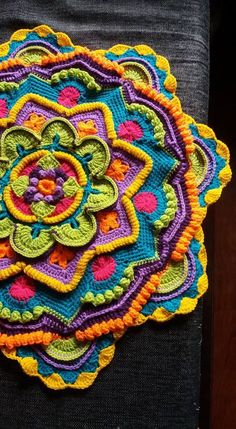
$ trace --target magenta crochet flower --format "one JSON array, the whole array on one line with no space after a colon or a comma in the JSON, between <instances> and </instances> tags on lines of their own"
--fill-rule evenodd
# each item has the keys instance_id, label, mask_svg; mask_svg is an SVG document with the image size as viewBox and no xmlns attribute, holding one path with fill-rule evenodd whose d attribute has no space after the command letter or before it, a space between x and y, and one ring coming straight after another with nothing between
<instances>
[{"instance_id":1,"label":"magenta crochet flower","mask_svg":"<svg viewBox=\"0 0 236 429\"><path fill-rule=\"evenodd\" d=\"M127 120L119 126L118 130L118 134L120 138L127 140L129 142L139 139L143 136L143 132L139 124L138 123L133 121Z\"/></svg>"},{"instance_id":2,"label":"magenta crochet flower","mask_svg":"<svg viewBox=\"0 0 236 429\"><path fill-rule=\"evenodd\" d=\"M65 88L61 90L58 98L58 102L68 108L72 107L76 105L79 99L80 93L77 89L71 86L72 87L68 86L70 87L65 87Z\"/></svg>"}]
</instances>

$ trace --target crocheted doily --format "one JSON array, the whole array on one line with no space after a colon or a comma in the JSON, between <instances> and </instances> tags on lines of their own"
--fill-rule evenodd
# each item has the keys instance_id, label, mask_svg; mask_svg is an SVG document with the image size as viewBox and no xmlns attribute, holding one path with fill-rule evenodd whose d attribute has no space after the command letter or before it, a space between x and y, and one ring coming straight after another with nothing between
<instances>
[{"instance_id":1,"label":"crocheted doily","mask_svg":"<svg viewBox=\"0 0 236 429\"><path fill-rule=\"evenodd\" d=\"M213 131L182 112L179 100L175 95L176 81L170 71L168 61L147 46L139 45L134 47L117 45L108 50L91 51L86 48L73 45L67 35L54 32L45 25L29 30L20 30L13 34L10 41L0 46L0 330L0 347L5 356L18 361L27 374L38 377L51 389L86 388L92 384L100 370L111 361L115 348L114 344L128 328L142 323L149 319L161 322L168 320L176 314L184 314L193 311L199 298L207 290L206 257L201 224L206 214L207 205L216 201L231 175L228 149L221 141L217 140Z\"/></svg>"}]
</instances>

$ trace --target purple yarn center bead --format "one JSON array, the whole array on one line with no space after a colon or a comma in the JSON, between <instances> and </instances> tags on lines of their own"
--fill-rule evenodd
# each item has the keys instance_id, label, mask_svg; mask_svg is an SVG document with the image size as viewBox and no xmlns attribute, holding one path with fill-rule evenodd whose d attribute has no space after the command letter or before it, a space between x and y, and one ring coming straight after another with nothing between
<instances>
[{"instance_id":1,"label":"purple yarn center bead","mask_svg":"<svg viewBox=\"0 0 236 429\"><path fill-rule=\"evenodd\" d=\"M29 184L27 189L24 194L24 198L26 202L30 204L34 202L38 202L43 201L50 204L55 204L59 202L64 196L63 186L68 178L68 176L62 169L58 168L52 168L45 170L39 167L36 167L30 172L29 177ZM55 184L55 188L51 194L44 195L38 188L39 182L43 179L53 180Z\"/></svg>"}]
</instances>

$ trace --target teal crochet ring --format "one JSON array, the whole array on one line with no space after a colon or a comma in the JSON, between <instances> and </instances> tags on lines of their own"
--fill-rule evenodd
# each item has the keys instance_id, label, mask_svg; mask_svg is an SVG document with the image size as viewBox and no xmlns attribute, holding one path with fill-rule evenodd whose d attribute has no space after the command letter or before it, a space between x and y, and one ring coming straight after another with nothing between
<instances>
[{"instance_id":1,"label":"teal crochet ring","mask_svg":"<svg viewBox=\"0 0 236 429\"><path fill-rule=\"evenodd\" d=\"M113 359L116 341L130 328L151 319L162 323L177 314L185 314L194 310L198 300L207 289L206 254L201 224L206 215L207 206L217 200L231 176L228 149L206 125L198 124L182 111L180 102L176 95L176 80L170 72L169 62L146 45L133 46L117 45L108 50L92 51L82 46L74 46L68 36L43 25L30 30L18 30L9 41L0 46L0 342L1 352L10 359L17 360L28 375L39 377L50 389L87 388L93 383L99 371Z\"/></svg>"}]
</instances>

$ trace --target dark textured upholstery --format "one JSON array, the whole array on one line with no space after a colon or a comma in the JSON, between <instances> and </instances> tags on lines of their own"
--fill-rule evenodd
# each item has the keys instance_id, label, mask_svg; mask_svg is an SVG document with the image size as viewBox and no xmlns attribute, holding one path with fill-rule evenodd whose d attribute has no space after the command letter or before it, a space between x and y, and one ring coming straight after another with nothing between
<instances>
[{"instance_id":1,"label":"dark textured upholstery","mask_svg":"<svg viewBox=\"0 0 236 429\"><path fill-rule=\"evenodd\" d=\"M0 428L39 429L76 428L87 429L143 429L196 429L198 425L200 364L201 328L201 304L193 314L183 317L179 317L166 324L160 325L150 322L143 326L129 331L117 345L116 355L110 366L101 373L92 387L86 391L72 391L50 392L36 379L31 379L23 373L17 364L0 356L0 393L1 397L0 414ZM206 121L208 97L208 6L207 0L122 0L118 1L72 0L10 0L1 2L0 22L1 26L0 38L2 42L8 39L12 32L20 28L31 28L44 22L56 30L66 32L76 44L86 45L90 48L107 48L117 43L130 44L147 44L169 59L172 71L178 81L178 94L181 99L184 110L200 121Z\"/></svg>"}]
</instances>

